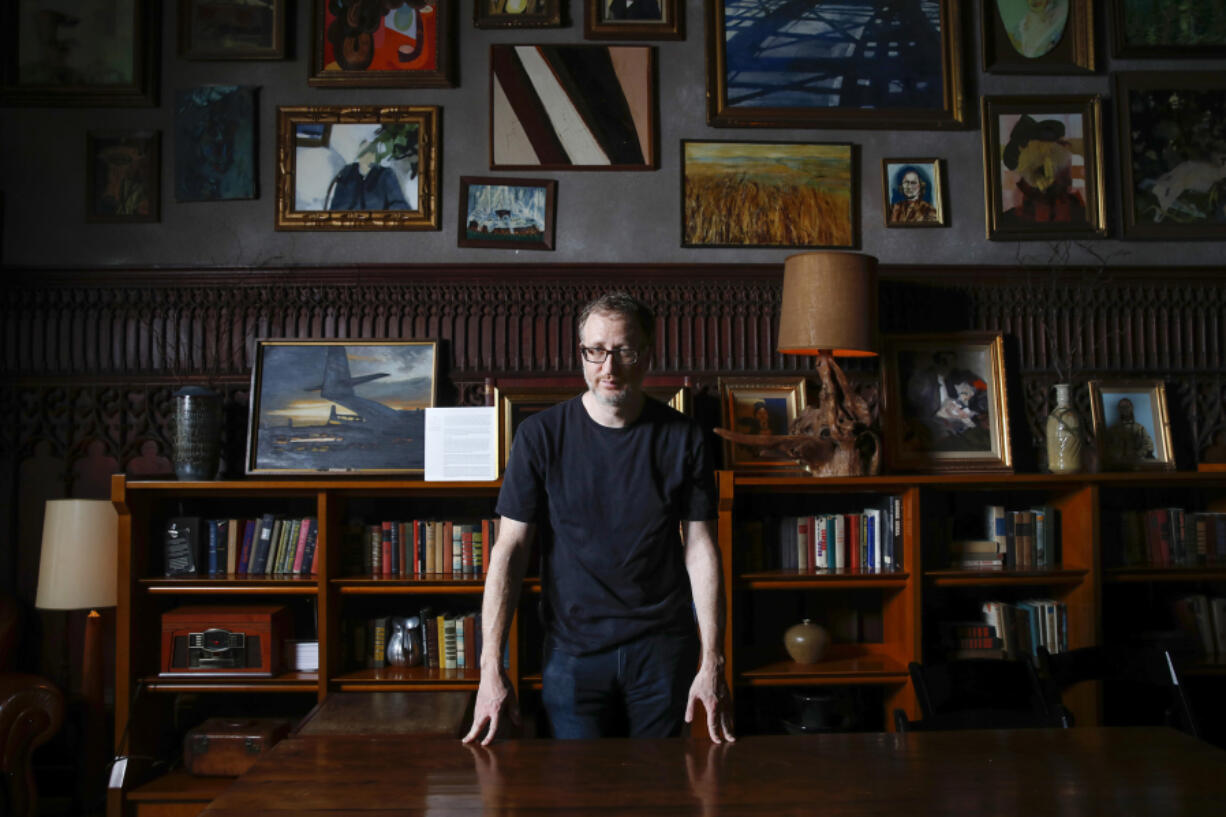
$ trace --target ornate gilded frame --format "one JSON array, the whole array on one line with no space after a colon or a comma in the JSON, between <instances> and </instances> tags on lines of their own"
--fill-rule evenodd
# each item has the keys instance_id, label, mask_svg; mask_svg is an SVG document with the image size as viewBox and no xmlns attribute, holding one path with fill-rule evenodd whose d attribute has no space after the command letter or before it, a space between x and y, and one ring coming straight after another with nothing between
<instances>
[{"instance_id":1,"label":"ornate gilded frame","mask_svg":"<svg viewBox=\"0 0 1226 817\"><path fill-rule=\"evenodd\" d=\"M983 96L982 101L982 131L985 183L985 221L988 240L1057 240L1107 237L1103 171L1102 98L1097 95L1054 95L1050 96ZM1006 190L1012 191L1014 185L1011 181L1016 172L1003 165L1004 148L1024 115L1038 122L1043 116L1079 117L1082 134L1080 138L1066 136L1064 141L1080 148L1081 168L1084 199L1085 223L1027 223L1024 218L1011 216L1003 205ZM1009 125L1010 134L1002 134L1002 120Z\"/></svg>"},{"instance_id":2,"label":"ornate gilded frame","mask_svg":"<svg viewBox=\"0 0 1226 817\"><path fill-rule=\"evenodd\" d=\"M1087 383L1090 401L1095 445L1101 469L1111 471L1173 470L1175 466L1164 380L1092 380ZM1134 403L1134 416L1150 435L1154 448L1154 460L1136 460L1122 461L1113 455L1108 441L1110 429L1115 426L1112 420L1118 418L1117 404L1126 397ZM1142 400L1149 405L1147 411L1138 411L1135 403Z\"/></svg>"},{"instance_id":3,"label":"ornate gilded frame","mask_svg":"<svg viewBox=\"0 0 1226 817\"><path fill-rule=\"evenodd\" d=\"M315 107L280 107L277 114L278 154L276 185L276 230L440 230L440 129L441 109L435 106L319 106ZM295 209L299 138L298 125L322 126L324 134L330 134L330 125L376 125L416 125L418 139L417 208L408 210L317 210Z\"/></svg>"}]
</instances>

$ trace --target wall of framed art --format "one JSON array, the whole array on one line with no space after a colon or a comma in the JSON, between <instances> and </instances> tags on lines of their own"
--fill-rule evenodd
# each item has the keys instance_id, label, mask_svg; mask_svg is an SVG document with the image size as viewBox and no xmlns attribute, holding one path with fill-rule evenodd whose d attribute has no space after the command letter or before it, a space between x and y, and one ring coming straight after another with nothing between
<instances>
[{"instance_id":1,"label":"wall of framed art","mask_svg":"<svg viewBox=\"0 0 1226 817\"><path fill-rule=\"evenodd\" d=\"M6 201L0 259L13 267L251 267L376 263L488 263L514 259L515 248L459 242L462 178L518 173L557 182L557 219L549 262L780 263L797 243L692 241L684 230L684 142L851 144L855 153L852 245L889 263L1008 264L1093 263L1098 256L1123 265L1219 263L1226 215L1205 210L1213 191L1159 185L1181 165L1139 166L1121 141L1121 95L1155 96L1128 75L1160 77L1172 90L1205 89L1198 77L1226 69L1225 34L1197 21L1206 3L1179 4L1193 25L1146 26L1146 2L1061 0L1033 21L1020 0L930 3L933 15L912 15L900 4L896 15L869 25L865 16L877 3L816 4L783 20L744 0L672 0L652 4L588 0L538 2L512 13L504 3L442 2L434 19L380 18L369 55L359 47L362 38L339 28L321 3L272 3L266 16L245 21L241 31L217 17L225 3L129 1L113 5L128 28L123 58L112 73L82 78L68 70L91 60L90 53L64 53L65 71L50 72L42 46L71 40L62 26L19 41L20 32L34 30L34 4L6 4L3 21L16 46L16 65L0 78L7 127L0 134L0 176ZM407 244L398 222L373 210L339 229L277 229L278 109L421 106L439 109L436 208ZM611 163L625 169L594 172L573 161L491 163L491 48L540 45L649 52L650 84L627 83L629 109L650 112L629 125L643 159ZM1101 100L1102 230L1000 230L989 223L1004 199L985 190L982 113L985 97L1027 98L1039 114L1073 115L1043 104L1058 85L1060 95ZM255 197L181 200L177 195L176 93L209 86L255 88ZM103 129L161 134L160 203L157 222L86 221L86 133ZM900 191L882 176L896 157L921 157L939 171L939 218L916 223L889 217ZM809 73L757 76L755 90L744 81L755 42L797 27L842 38L828 57L799 42L788 45ZM551 132L599 145L612 133L613 109L599 93L569 87L542 97L607 116L604 128L550 128ZM1226 137L1211 133L1203 151L1215 185L1226 185L1214 155L1226 153ZM499 120L497 133L511 145L523 134L530 116ZM1215 88L1195 98L1196 106L1223 104ZM707 104L711 87L726 98L713 111ZM934 73L926 78L907 67L919 60ZM709 32L724 32L722 60ZM1140 111L1131 120L1163 132ZM1146 150L1156 136L1146 131L1137 142ZM1156 189L1172 200L1160 214Z\"/></svg>"}]
</instances>

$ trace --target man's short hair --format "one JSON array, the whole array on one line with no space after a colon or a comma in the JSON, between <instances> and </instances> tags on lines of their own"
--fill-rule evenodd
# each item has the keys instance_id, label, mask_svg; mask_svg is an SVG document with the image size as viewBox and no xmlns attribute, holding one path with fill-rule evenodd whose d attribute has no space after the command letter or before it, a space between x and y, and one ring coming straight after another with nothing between
<instances>
[{"instance_id":1,"label":"man's short hair","mask_svg":"<svg viewBox=\"0 0 1226 817\"><path fill-rule=\"evenodd\" d=\"M619 315L636 323L646 341L647 347L652 347L654 342L655 315L649 307L625 291L612 291L604 294L587 303L580 313L577 325L578 333L582 339L582 330L590 316L597 313Z\"/></svg>"}]
</instances>

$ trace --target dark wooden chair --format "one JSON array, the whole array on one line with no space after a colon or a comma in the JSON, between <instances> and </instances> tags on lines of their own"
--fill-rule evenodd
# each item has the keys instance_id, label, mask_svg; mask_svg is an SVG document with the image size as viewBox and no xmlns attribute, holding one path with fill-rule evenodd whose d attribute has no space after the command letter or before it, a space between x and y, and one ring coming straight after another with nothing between
<instances>
[{"instance_id":1,"label":"dark wooden chair","mask_svg":"<svg viewBox=\"0 0 1226 817\"><path fill-rule=\"evenodd\" d=\"M909 720L901 710L895 710L895 725L899 731L967 729L1058 728L1068 725L1068 715L1062 706L1051 704L1030 661L995 659L959 659L946 662L925 663L910 662L909 670L922 715L919 721Z\"/></svg>"},{"instance_id":2,"label":"dark wooden chair","mask_svg":"<svg viewBox=\"0 0 1226 817\"><path fill-rule=\"evenodd\" d=\"M1133 708L1139 722L1146 720L1143 710L1155 711L1162 722L1195 737L1200 737L1200 730L1179 675L1171 650L1149 645L1125 646L1126 645L1085 647L1054 654L1039 646L1037 653L1040 678L1047 692L1048 700L1058 702L1064 691L1081 682L1099 681L1125 687L1136 704Z\"/></svg>"},{"instance_id":3,"label":"dark wooden chair","mask_svg":"<svg viewBox=\"0 0 1226 817\"><path fill-rule=\"evenodd\" d=\"M30 759L34 750L52 738L62 726L65 714L65 701L62 692L41 676L14 671L16 645L20 631L20 610L15 599L0 594L0 813L17 817L33 817L37 812L38 801Z\"/></svg>"}]
</instances>

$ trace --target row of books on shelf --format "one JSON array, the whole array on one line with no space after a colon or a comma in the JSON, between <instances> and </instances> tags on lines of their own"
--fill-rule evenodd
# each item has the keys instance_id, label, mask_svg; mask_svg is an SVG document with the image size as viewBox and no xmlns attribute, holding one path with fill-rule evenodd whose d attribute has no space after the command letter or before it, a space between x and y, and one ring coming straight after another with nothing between
<instances>
[{"instance_id":1,"label":"row of books on shelf","mask_svg":"<svg viewBox=\"0 0 1226 817\"><path fill-rule=\"evenodd\" d=\"M315 517L291 518L269 513L256 518L207 518L195 516L182 516L169 519L164 534L165 575L174 576L204 573L211 575L274 575L309 575L318 572L318 525Z\"/></svg>"},{"instance_id":2,"label":"row of books on shelf","mask_svg":"<svg viewBox=\"0 0 1226 817\"><path fill-rule=\"evenodd\" d=\"M984 538L952 540L950 546L950 567L972 570L1008 569L1029 570L1049 569L1059 566L1059 512L1053 506L1047 506L1018 510L1007 510L1003 505L987 505L985 509Z\"/></svg>"},{"instance_id":3,"label":"row of books on shelf","mask_svg":"<svg viewBox=\"0 0 1226 817\"><path fill-rule=\"evenodd\" d=\"M487 572L489 548L493 545L497 531L497 519L483 518L476 520L387 520L376 523L352 523L347 527L344 563L347 570L380 577L405 577L431 574L454 577L481 577Z\"/></svg>"},{"instance_id":4,"label":"row of books on shelf","mask_svg":"<svg viewBox=\"0 0 1226 817\"><path fill-rule=\"evenodd\" d=\"M1175 566L1226 565L1226 512L1192 512L1180 507L1161 507L1142 510L1124 510L1117 517L1119 528L1111 540L1117 542L1115 563L1125 566L1171 567Z\"/></svg>"},{"instance_id":5,"label":"row of books on shelf","mask_svg":"<svg viewBox=\"0 0 1226 817\"><path fill-rule=\"evenodd\" d=\"M783 516L747 522L744 529L746 541L744 570L753 571L776 569L808 571L812 570L885 571L900 569L902 564L901 499L890 496L881 506L866 508L859 512Z\"/></svg>"},{"instance_id":6,"label":"row of books on shelf","mask_svg":"<svg viewBox=\"0 0 1226 817\"><path fill-rule=\"evenodd\" d=\"M383 616L353 622L350 636L356 663L369 669L403 666L419 666L431 669L465 669L478 667L482 640L480 614L471 612L461 613L449 612L437 613L427 606L418 615L402 616Z\"/></svg>"},{"instance_id":7,"label":"row of books on shelf","mask_svg":"<svg viewBox=\"0 0 1226 817\"><path fill-rule=\"evenodd\" d=\"M1177 623L1181 629L1190 634L1194 632L1203 658L1208 661L1226 661L1226 598L1209 596L1204 594L1193 594L1177 599L1174 603L1174 612Z\"/></svg>"},{"instance_id":8,"label":"row of books on shelf","mask_svg":"<svg viewBox=\"0 0 1226 817\"><path fill-rule=\"evenodd\" d=\"M1054 600L1038 598L1011 603L994 600L983 602L981 620L943 622L939 625L941 645L949 658L1005 658L1018 659L1024 656L1036 661L1038 647L1042 646L1052 653L1067 651L1067 609L1065 603Z\"/></svg>"}]
</instances>

